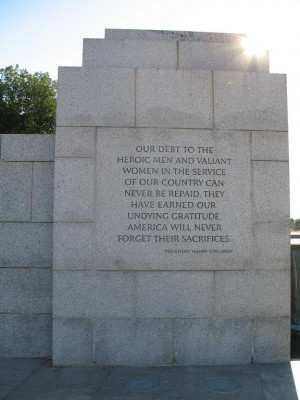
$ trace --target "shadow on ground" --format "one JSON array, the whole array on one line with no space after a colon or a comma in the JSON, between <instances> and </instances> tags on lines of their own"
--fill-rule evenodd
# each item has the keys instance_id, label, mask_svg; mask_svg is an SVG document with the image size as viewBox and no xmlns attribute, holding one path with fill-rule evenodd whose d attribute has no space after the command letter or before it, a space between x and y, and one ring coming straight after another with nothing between
<instances>
[{"instance_id":1,"label":"shadow on ground","mask_svg":"<svg viewBox=\"0 0 300 400\"><path fill-rule=\"evenodd\" d=\"M257 400L298 400L293 374L290 363L278 364L214 366L170 367L58 367L52 367L50 360L2 359L0 363L0 400L7 400L128 400L154 399L159 400ZM300 361L298 369L295 363L296 380L300 369Z\"/></svg>"}]
</instances>

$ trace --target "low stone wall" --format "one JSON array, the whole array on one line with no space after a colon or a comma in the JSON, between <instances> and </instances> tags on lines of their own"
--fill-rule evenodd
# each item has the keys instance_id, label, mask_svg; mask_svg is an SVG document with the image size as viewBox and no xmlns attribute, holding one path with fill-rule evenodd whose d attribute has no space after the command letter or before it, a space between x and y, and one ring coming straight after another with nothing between
<instances>
[{"instance_id":1,"label":"low stone wall","mask_svg":"<svg viewBox=\"0 0 300 400\"><path fill-rule=\"evenodd\" d=\"M0 135L1 144L0 173L0 322L0 357L4 358L21 357L51 357L52 270L53 183L54 167L54 155L55 135L31 135L15 134L13 135Z\"/></svg>"}]
</instances>

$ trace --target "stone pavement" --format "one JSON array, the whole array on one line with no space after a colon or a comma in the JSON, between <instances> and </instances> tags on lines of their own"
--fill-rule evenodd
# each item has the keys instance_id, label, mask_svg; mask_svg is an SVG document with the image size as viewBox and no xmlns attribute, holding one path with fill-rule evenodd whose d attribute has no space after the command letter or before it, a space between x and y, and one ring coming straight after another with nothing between
<instances>
[{"instance_id":1,"label":"stone pavement","mask_svg":"<svg viewBox=\"0 0 300 400\"><path fill-rule=\"evenodd\" d=\"M142 399L169 400L292 400L298 400L296 388L300 389L300 361L282 364L238 365L222 366L161 367L51 367L51 361L34 359L0 359L0 400L117 400L138 400Z\"/></svg>"}]
</instances>

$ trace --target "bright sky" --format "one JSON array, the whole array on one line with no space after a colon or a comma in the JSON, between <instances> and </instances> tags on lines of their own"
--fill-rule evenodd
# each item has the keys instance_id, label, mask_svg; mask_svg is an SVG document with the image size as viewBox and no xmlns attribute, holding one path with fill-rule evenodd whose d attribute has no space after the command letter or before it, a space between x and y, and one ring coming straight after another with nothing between
<instances>
[{"instance_id":1,"label":"bright sky","mask_svg":"<svg viewBox=\"0 0 300 400\"><path fill-rule=\"evenodd\" d=\"M104 28L184 30L206 32L251 33L258 34L270 51L271 73L287 73L288 85L290 147L291 211L291 217L300 219L300 192L298 155L300 148L300 93L300 0L138 0L0 0L0 67L18 64L32 72L40 71L49 72L52 78L57 78L57 67L61 65L68 66L76 66L81 64L82 38L104 38Z\"/></svg>"}]
</instances>

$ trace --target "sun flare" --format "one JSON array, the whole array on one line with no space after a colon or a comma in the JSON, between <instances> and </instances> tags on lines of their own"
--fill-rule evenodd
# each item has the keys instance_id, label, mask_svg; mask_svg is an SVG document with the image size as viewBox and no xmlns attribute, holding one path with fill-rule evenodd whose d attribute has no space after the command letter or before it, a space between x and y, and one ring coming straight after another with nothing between
<instances>
[{"instance_id":1,"label":"sun flare","mask_svg":"<svg viewBox=\"0 0 300 400\"><path fill-rule=\"evenodd\" d=\"M267 53L267 47L264 41L261 36L249 35L244 38L243 43L243 45L242 43L245 52L248 56L252 57L256 57L260 58L265 56Z\"/></svg>"}]
</instances>

